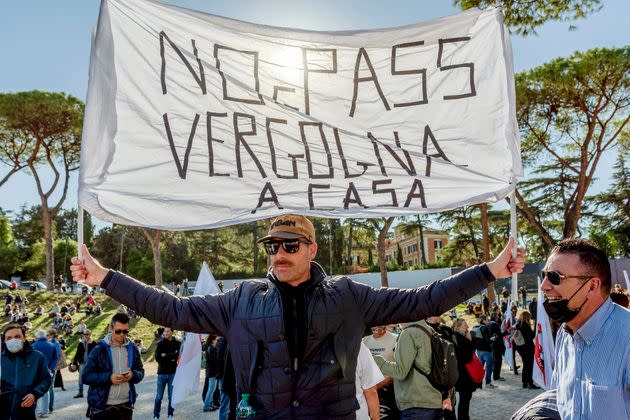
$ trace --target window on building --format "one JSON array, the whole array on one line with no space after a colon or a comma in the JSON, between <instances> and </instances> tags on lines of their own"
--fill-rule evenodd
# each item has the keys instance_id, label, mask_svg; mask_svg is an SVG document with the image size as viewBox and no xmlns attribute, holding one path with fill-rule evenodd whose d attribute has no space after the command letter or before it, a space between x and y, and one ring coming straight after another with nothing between
<instances>
[{"instance_id":1,"label":"window on building","mask_svg":"<svg viewBox=\"0 0 630 420\"><path fill-rule=\"evenodd\" d=\"M434 240L434 249L438 250L441 249L442 249L442 241L440 240Z\"/></svg>"},{"instance_id":2,"label":"window on building","mask_svg":"<svg viewBox=\"0 0 630 420\"><path fill-rule=\"evenodd\" d=\"M417 252L418 251L418 247L417 244L414 244L413 247L413 252Z\"/></svg>"}]
</instances>

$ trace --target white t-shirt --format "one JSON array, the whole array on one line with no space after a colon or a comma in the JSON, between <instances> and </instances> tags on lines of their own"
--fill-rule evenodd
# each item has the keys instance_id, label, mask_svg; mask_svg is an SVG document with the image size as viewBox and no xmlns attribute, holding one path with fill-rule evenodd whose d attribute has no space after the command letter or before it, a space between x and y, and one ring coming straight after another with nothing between
<instances>
[{"instance_id":1,"label":"white t-shirt","mask_svg":"<svg viewBox=\"0 0 630 420\"><path fill-rule=\"evenodd\" d=\"M364 395L363 390L373 387L384 379L384 377L373 358L368 348L362 343L360 347L360 351L358 356L355 383L356 381L356 397L360 406L356 413L356 420L370 420L367 402Z\"/></svg>"},{"instance_id":2,"label":"white t-shirt","mask_svg":"<svg viewBox=\"0 0 630 420\"><path fill-rule=\"evenodd\" d=\"M386 332L383 336L377 339L372 335L367 336L362 339L362 341L368 348L374 356L379 355L385 359L386 361L393 362L395 357L395 348L397 339L397 335L389 332Z\"/></svg>"}]
</instances>

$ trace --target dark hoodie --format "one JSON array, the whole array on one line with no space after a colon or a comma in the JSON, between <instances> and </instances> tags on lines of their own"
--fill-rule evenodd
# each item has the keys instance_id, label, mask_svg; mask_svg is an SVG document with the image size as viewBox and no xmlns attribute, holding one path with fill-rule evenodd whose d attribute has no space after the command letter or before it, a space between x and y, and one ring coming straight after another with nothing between
<instances>
[{"instance_id":1,"label":"dark hoodie","mask_svg":"<svg viewBox=\"0 0 630 420\"><path fill-rule=\"evenodd\" d=\"M34 418L35 404L28 408L20 407L21 401L27 394L33 394L37 400L47 392L51 385L52 379L44 357L40 352L33 350L29 342L25 341L22 350L16 353L9 352L3 342L2 347L1 363L2 373L2 378L0 386L0 420L13 419Z\"/></svg>"}]
</instances>

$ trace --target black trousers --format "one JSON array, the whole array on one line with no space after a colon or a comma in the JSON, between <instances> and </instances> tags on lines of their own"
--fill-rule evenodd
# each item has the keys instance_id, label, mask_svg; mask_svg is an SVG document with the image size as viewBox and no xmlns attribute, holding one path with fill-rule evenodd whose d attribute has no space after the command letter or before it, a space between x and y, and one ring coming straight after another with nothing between
<instances>
[{"instance_id":1,"label":"black trousers","mask_svg":"<svg viewBox=\"0 0 630 420\"><path fill-rule=\"evenodd\" d=\"M521 358L523 363L522 370L522 384L527 385L533 383L532 374L533 376L534 347L523 346L521 347L516 347L516 349L519 354Z\"/></svg>"},{"instance_id":2,"label":"black trousers","mask_svg":"<svg viewBox=\"0 0 630 420\"><path fill-rule=\"evenodd\" d=\"M467 391L462 390L458 391L459 397L459 401L457 411L457 420L470 420L469 413L470 406L470 402L472 398L472 391Z\"/></svg>"},{"instance_id":3,"label":"black trousers","mask_svg":"<svg viewBox=\"0 0 630 420\"><path fill-rule=\"evenodd\" d=\"M503 351L493 351L493 380L497 380L500 378L500 374L502 365L503 355Z\"/></svg>"}]
</instances>

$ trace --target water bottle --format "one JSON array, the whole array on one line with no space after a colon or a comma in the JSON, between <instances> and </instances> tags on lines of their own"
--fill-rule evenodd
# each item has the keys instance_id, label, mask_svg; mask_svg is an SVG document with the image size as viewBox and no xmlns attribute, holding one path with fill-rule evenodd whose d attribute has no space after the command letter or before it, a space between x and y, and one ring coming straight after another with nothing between
<instances>
[{"instance_id":1,"label":"water bottle","mask_svg":"<svg viewBox=\"0 0 630 420\"><path fill-rule=\"evenodd\" d=\"M255 410L251 405L249 401L250 394L242 394L241 400L236 408L236 417L239 419L250 419L254 418L255 414Z\"/></svg>"}]
</instances>

